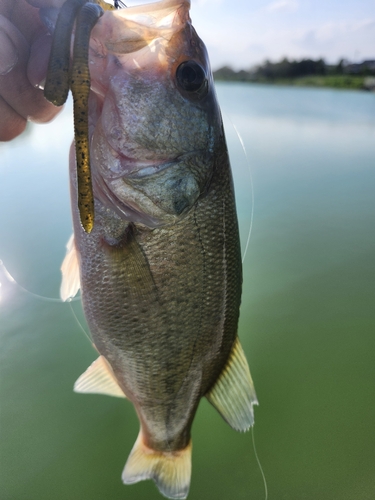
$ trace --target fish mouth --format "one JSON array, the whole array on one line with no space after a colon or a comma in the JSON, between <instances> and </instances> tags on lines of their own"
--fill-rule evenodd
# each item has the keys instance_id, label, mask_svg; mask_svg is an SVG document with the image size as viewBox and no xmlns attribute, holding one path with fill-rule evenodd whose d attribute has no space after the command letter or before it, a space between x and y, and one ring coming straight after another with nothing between
<instances>
[{"instance_id":1,"label":"fish mouth","mask_svg":"<svg viewBox=\"0 0 375 500\"><path fill-rule=\"evenodd\" d=\"M190 159L204 153L202 150L194 150L189 152L188 152L164 161L160 162L160 160L155 162L151 161L146 163L138 162L137 166L133 169L123 176L129 179L137 179L146 177L154 175L170 167L172 167L180 163L186 162Z\"/></svg>"},{"instance_id":2,"label":"fish mouth","mask_svg":"<svg viewBox=\"0 0 375 500\"><path fill-rule=\"evenodd\" d=\"M118 159L123 166L118 173L108 176L94 173L95 196L102 204L111 209L121 217L132 222L142 223L150 228L154 228L176 223L177 220L185 215L201 194L200 182L194 176L187 165L194 163L194 159L208 153L199 150L194 150L163 161L158 160L142 161L128 157L122 154L118 155Z\"/></svg>"},{"instance_id":3,"label":"fish mouth","mask_svg":"<svg viewBox=\"0 0 375 500\"><path fill-rule=\"evenodd\" d=\"M126 154L117 148L107 136L103 136L101 147L107 148L108 156L113 158L114 162L107 162L112 166L106 169L102 164L99 168L102 176L108 181L118 179L135 179L144 177L154 175L168 168L183 162L188 162L193 158L202 157L207 155L207 150L199 149L185 152L177 155L159 154L153 159L143 159L138 157L134 157ZM144 157L148 152L146 149Z\"/></svg>"}]
</instances>

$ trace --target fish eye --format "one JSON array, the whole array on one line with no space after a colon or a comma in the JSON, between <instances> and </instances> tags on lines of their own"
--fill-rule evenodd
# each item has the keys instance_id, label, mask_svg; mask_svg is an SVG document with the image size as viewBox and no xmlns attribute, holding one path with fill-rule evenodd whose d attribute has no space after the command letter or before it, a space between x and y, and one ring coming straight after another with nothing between
<instances>
[{"instance_id":1,"label":"fish eye","mask_svg":"<svg viewBox=\"0 0 375 500\"><path fill-rule=\"evenodd\" d=\"M207 79L206 74L203 68L196 62L191 60L192 61L185 61L179 65L176 71L176 75L177 81L180 87L184 90L188 92L197 92L203 90L203 87L207 87Z\"/></svg>"}]
</instances>

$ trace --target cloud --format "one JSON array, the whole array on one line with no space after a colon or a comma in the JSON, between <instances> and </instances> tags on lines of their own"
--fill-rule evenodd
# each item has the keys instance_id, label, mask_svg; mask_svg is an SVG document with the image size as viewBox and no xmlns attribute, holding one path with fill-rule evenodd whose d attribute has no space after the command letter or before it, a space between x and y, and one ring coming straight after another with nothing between
<instances>
[{"instance_id":1,"label":"cloud","mask_svg":"<svg viewBox=\"0 0 375 500\"><path fill-rule=\"evenodd\" d=\"M328 63L335 63L342 58L356 61L362 59L375 59L375 18L373 10L364 8L363 2L368 0L358 0L347 4L343 2L339 10L328 9L326 0L252 0L191 0L193 10L192 15L194 27L207 46L213 68L216 69L224 65L230 65L235 69L246 69L267 59L278 61L285 56L292 59L324 57ZM210 2L219 2L216 7Z\"/></svg>"},{"instance_id":2,"label":"cloud","mask_svg":"<svg viewBox=\"0 0 375 500\"><path fill-rule=\"evenodd\" d=\"M295 11L297 10L299 6L299 2L296 0L276 0L266 6L266 10L270 12L291 11Z\"/></svg>"},{"instance_id":3,"label":"cloud","mask_svg":"<svg viewBox=\"0 0 375 500\"><path fill-rule=\"evenodd\" d=\"M357 34L364 35L367 33L374 35L375 19L366 18L368 19L352 21L329 22L308 30L302 38L309 43L315 42L316 43L322 43L342 37L348 38Z\"/></svg>"}]
</instances>

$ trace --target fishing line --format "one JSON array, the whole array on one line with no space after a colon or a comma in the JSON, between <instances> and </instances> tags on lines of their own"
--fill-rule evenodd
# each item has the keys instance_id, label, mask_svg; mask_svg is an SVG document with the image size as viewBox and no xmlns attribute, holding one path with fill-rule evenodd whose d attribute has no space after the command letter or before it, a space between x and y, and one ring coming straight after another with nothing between
<instances>
[{"instance_id":1,"label":"fishing line","mask_svg":"<svg viewBox=\"0 0 375 500\"><path fill-rule=\"evenodd\" d=\"M78 318L73 308L71 303L74 299L69 298L67 302L68 302L72 313L76 321L80 328L91 344L92 344L92 340L89 334L83 326L79 319Z\"/></svg>"},{"instance_id":2,"label":"fishing line","mask_svg":"<svg viewBox=\"0 0 375 500\"><path fill-rule=\"evenodd\" d=\"M81 323L76 314L72 306L72 302L76 302L81 300L81 296L71 297L65 302L60 298L55 298L47 297L34 293L20 285L13 277L6 268L2 260L0 258L0 291L2 292L0 295L0 302L4 293L2 288L10 285L16 287L20 292L44 302L49 302L63 304L68 303L72 313L78 325L88 339L91 345L92 344L92 340L90 336Z\"/></svg>"},{"instance_id":3,"label":"fishing line","mask_svg":"<svg viewBox=\"0 0 375 500\"><path fill-rule=\"evenodd\" d=\"M40 300L50 302L59 303L63 304L64 303L61 298L56 298L43 296L35 293L25 288L18 283L9 272L6 268L2 260L0 260L0 277L2 276L4 281L16 286L19 290L25 293L30 296ZM79 297L71 299L75 301L79 300ZM0 284L1 286L1 281Z\"/></svg>"},{"instance_id":4,"label":"fishing line","mask_svg":"<svg viewBox=\"0 0 375 500\"><path fill-rule=\"evenodd\" d=\"M237 128L233 122L231 122L234 129L237 135L239 140L246 159L246 162L248 169L250 179L251 199L251 212L249 228L245 248L244 254L242 260L243 264L247 253L250 241L251 234L252 232L254 212L254 191L253 180L250 161L242 138Z\"/></svg>"},{"instance_id":5,"label":"fishing line","mask_svg":"<svg viewBox=\"0 0 375 500\"><path fill-rule=\"evenodd\" d=\"M264 486L265 494L265 500L268 500L268 490L266 478L256 449L254 433L254 425L251 429L252 437L253 448L256 460L260 471L262 476Z\"/></svg>"},{"instance_id":6,"label":"fishing line","mask_svg":"<svg viewBox=\"0 0 375 500\"><path fill-rule=\"evenodd\" d=\"M250 182L251 200L251 211L250 222L245 247L244 253L242 259L242 263L244 263L248 250L253 226L254 208L254 192L253 179L250 160L248 156L244 142L240 133L228 114L224 111L223 113L230 123L235 131L245 157L247 168L249 175Z\"/></svg>"},{"instance_id":7,"label":"fishing line","mask_svg":"<svg viewBox=\"0 0 375 500\"><path fill-rule=\"evenodd\" d=\"M247 238L245 246L244 254L242 258L242 263L244 263L248 250L253 227L254 209L254 190L253 179L250 160L249 159L243 139L236 126L226 112L225 116L229 121L236 133L238 139L240 143L245 157L250 180L251 198L251 214L250 221ZM254 425L251 429L253 449L257 464L261 473L263 481L265 494L265 500L268 500L268 490L266 478L258 455L255 443L254 430Z\"/></svg>"}]
</instances>

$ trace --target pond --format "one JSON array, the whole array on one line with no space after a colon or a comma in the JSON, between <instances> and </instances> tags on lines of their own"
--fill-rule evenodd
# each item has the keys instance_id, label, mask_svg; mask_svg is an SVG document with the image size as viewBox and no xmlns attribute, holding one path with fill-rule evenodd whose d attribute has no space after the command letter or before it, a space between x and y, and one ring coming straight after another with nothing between
<instances>
[{"instance_id":1,"label":"pond","mask_svg":"<svg viewBox=\"0 0 375 500\"><path fill-rule=\"evenodd\" d=\"M244 285L239 334L249 361L260 404L255 410L254 441L267 483L269 499L314 500L318 499L363 500L373 498L375 489L375 177L375 94L332 90L221 83L216 86L223 113L234 176L244 258ZM0 370L1 432L0 455L1 498L5 500L106 500L162 498L150 480L133 486L121 485L121 472L138 433L138 421L131 405L123 400L95 395L77 395L71 390L74 382L96 356L83 331L86 327L78 301L62 304L58 299L60 266L71 231L67 161L72 134L71 103L50 125L31 125L24 135L8 144L0 143L0 258L13 279L0 270ZM229 428L206 401L202 401L193 426L193 472L189 500L243 499L264 500L265 489L250 433L239 434Z\"/></svg>"}]
</instances>

